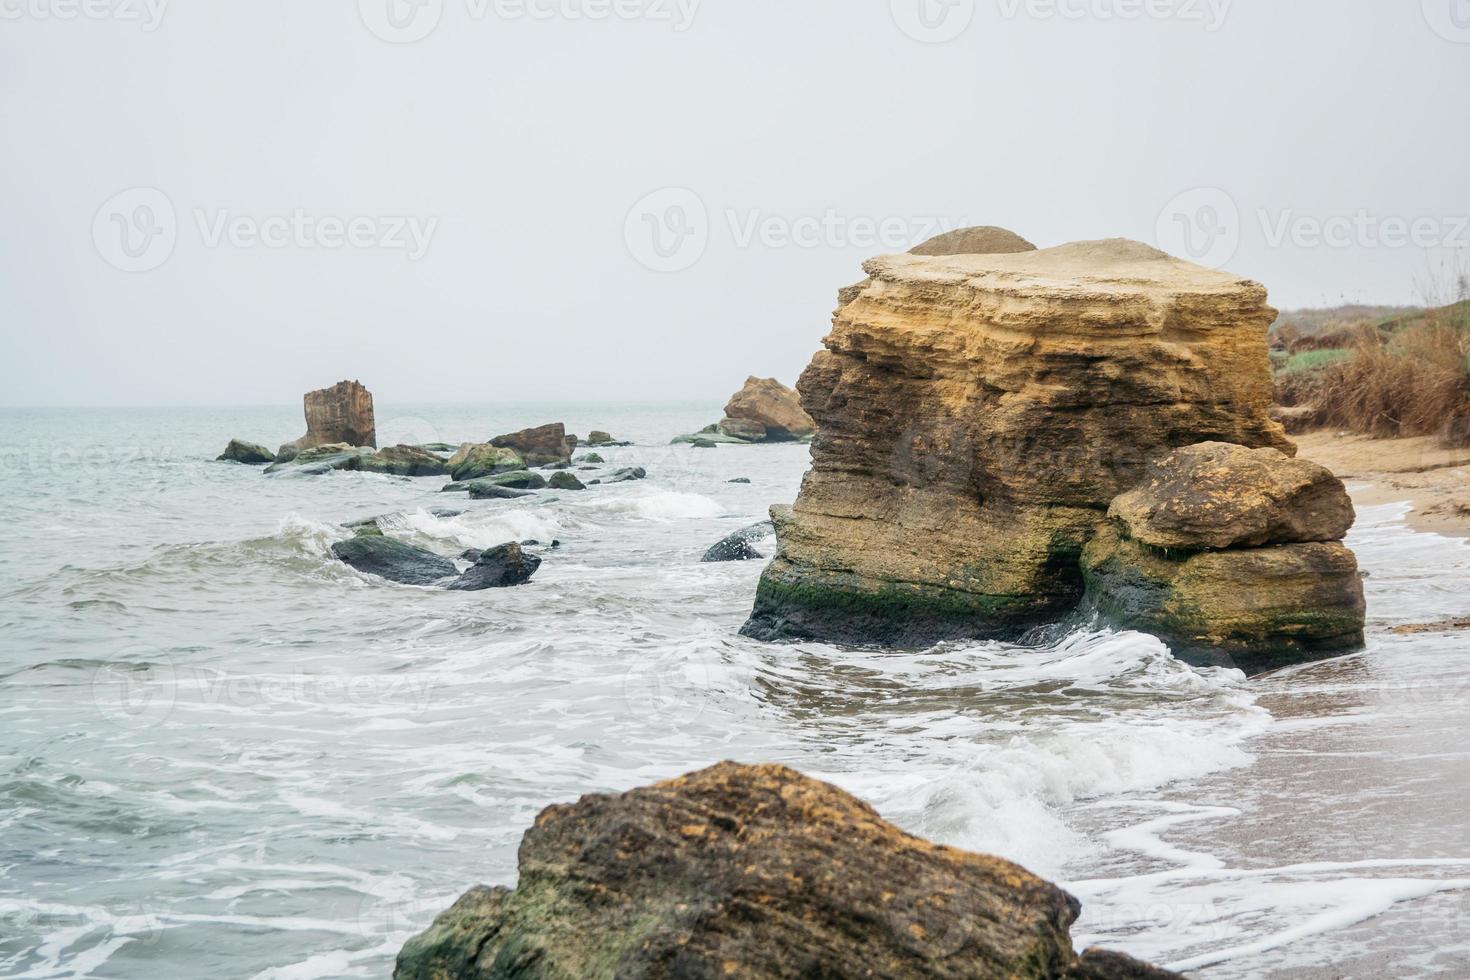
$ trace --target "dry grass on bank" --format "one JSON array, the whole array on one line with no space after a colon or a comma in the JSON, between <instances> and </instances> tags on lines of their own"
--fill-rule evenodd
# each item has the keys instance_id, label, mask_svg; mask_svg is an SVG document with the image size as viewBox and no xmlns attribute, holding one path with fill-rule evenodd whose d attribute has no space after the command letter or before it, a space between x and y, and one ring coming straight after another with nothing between
<instances>
[{"instance_id":1,"label":"dry grass on bank","mask_svg":"<svg viewBox=\"0 0 1470 980\"><path fill-rule=\"evenodd\" d=\"M1296 342L1275 357L1277 402L1285 407L1312 406L1311 424L1382 438L1435 435L1454 445L1470 444L1470 300L1375 324L1362 324L1337 333L1332 339L1341 346L1325 347L1320 336Z\"/></svg>"}]
</instances>

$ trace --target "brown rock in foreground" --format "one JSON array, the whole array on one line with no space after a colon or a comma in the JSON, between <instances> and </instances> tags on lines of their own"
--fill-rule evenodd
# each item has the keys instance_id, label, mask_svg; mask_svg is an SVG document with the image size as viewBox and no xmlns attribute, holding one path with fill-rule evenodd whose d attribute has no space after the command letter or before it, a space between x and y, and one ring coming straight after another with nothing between
<instances>
[{"instance_id":1,"label":"brown rock in foreground","mask_svg":"<svg viewBox=\"0 0 1470 980\"><path fill-rule=\"evenodd\" d=\"M397 980L489 980L493 978L829 978L1173 978L1118 954L1075 955L1067 932L1080 907L1067 893L1007 861L939 846L903 833L849 794L780 766L723 765L620 795L593 795L543 811L521 842L518 888L474 888L401 950L394 975Z\"/></svg>"},{"instance_id":2,"label":"brown rock in foreground","mask_svg":"<svg viewBox=\"0 0 1470 980\"><path fill-rule=\"evenodd\" d=\"M329 388L308 392L304 397L304 409L308 433L290 445L299 450L340 443L353 447L377 447L372 394L357 381L343 381Z\"/></svg>"},{"instance_id":3,"label":"brown rock in foreground","mask_svg":"<svg viewBox=\"0 0 1470 980\"><path fill-rule=\"evenodd\" d=\"M966 254L1000 254L1035 251L1036 246L1015 233L1003 228L992 226L978 226L953 230L934 237L914 248L909 253L914 255L933 256Z\"/></svg>"},{"instance_id":4,"label":"brown rock in foreground","mask_svg":"<svg viewBox=\"0 0 1470 980\"><path fill-rule=\"evenodd\" d=\"M799 382L803 405L818 423L811 467L794 508L774 511L780 552L764 574L746 635L909 646L962 637L1011 637L1068 613L1083 596L1079 554L1102 524L1111 500L1141 482L1147 462L1178 447L1211 440L1294 451L1282 428L1268 417L1272 393L1264 334L1275 315L1258 283L1184 262L1140 243L1110 239L1009 255L882 256L866 263L869 280L845 291L830 334Z\"/></svg>"}]
</instances>

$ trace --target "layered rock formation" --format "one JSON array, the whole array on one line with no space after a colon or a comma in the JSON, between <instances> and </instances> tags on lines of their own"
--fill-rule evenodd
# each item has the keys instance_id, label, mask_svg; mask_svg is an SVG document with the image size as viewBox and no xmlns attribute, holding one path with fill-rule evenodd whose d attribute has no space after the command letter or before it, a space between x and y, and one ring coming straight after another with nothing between
<instances>
[{"instance_id":1,"label":"layered rock formation","mask_svg":"<svg viewBox=\"0 0 1470 980\"><path fill-rule=\"evenodd\" d=\"M802 407L798 393L775 380L750 377L740 391L731 398L725 408L725 418L695 434L677 437L674 443L689 443L699 446L710 446L722 443L768 443L802 441L810 438L815 432L816 424Z\"/></svg>"},{"instance_id":2,"label":"layered rock formation","mask_svg":"<svg viewBox=\"0 0 1470 980\"><path fill-rule=\"evenodd\" d=\"M476 887L401 949L395 980L485 980L516 977L644 980L648 978L1076 978L1162 980L1176 976L1114 953L1075 954L1068 933L1080 907L1067 893L1007 861L939 846L908 836L849 794L780 766L723 765L620 795L594 795L543 811L520 845L517 889Z\"/></svg>"},{"instance_id":3,"label":"layered rock formation","mask_svg":"<svg viewBox=\"0 0 1470 980\"><path fill-rule=\"evenodd\" d=\"M299 439L282 447L281 457L289 456L291 447L299 451L326 445L341 443L354 447L377 447L372 394L357 381L343 381L329 388L308 392L304 397L304 409L308 432Z\"/></svg>"},{"instance_id":4,"label":"layered rock formation","mask_svg":"<svg viewBox=\"0 0 1470 980\"><path fill-rule=\"evenodd\" d=\"M520 455L528 466L545 466L569 463L577 444L576 438L567 436L563 423L554 423L496 437L490 441L490 445L513 450Z\"/></svg>"},{"instance_id":5,"label":"layered rock formation","mask_svg":"<svg viewBox=\"0 0 1470 980\"><path fill-rule=\"evenodd\" d=\"M1148 462L1176 448L1210 440L1295 452L1280 426L1267 417L1272 396L1264 334L1275 315L1260 284L1180 261L1140 243L1112 239L1009 254L879 257L865 264L868 280L843 292L830 335L798 383L804 407L818 422L812 464L794 508L772 511L781 547L764 576L745 633L757 637L914 645L961 637L1012 637L1071 611L1082 598L1081 549L1100 529L1113 498L1139 484Z\"/></svg>"},{"instance_id":6,"label":"layered rock formation","mask_svg":"<svg viewBox=\"0 0 1470 980\"><path fill-rule=\"evenodd\" d=\"M1251 673L1355 650L1363 644L1365 601L1356 559L1341 541L1354 522L1354 509L1342 483L1325 468L1269 449L1250 450L1234 445L1206 443L1175 451L1149 467L1145 484L1115 499L1109 511L1110 522L1084 549L1082 563L1089 605L1120 627L1145 631L1163 637L1176 655L1193 662L1236 667Z\"/></svg>"}]
</instances>

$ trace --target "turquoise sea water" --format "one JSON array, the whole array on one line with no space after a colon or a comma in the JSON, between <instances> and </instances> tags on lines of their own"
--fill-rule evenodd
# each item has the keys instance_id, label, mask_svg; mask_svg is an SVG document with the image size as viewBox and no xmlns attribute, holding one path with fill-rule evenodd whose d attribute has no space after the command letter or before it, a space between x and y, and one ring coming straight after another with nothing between
<instances>
[{"instance_id":1,"label":"turquoise sea water","mask_svg":"<svg viewBox=\"0 0 1470 980\"><path fill-rule=\"evenodd\" d=\"M762 562L704 566L698 559L711 543L794 498L809 457L805 446L670 448L668 439L718 418L719 405L378 406L380 443L460 442L557 419L575 433L603 428L637 445L602 452L610 466L643 465L648 481L510 501L471 502L437 493L443 481L356 474L298 478L212 461L231 436L273 445L302 434L300 409L0 410L0 975L22 977L382 977L401 943L472 883L514 883L518 837L544 805L667 777L723 759L784 762L858 793L906 829L947 843L1004 854L1070 886L1086 903L1076 935L1213 977L1379 975L1464 975L1470 820L1464 813L1470 660L1458 635L1395 636L1389 626L1470 612L1470 555L1463 544L1407 531L1395 506L1365 511L1351 541L1369 573L1373 644L1365 654L1256 680L1179 665L1154 638L1082 631L1039 649L978 642L903 654L760 644L738 637ZM397 586L353 572L329 556L344 520L391 513L390 533L448 556L510 540L561 541L528 587L469 594Z\"/></svg>"}]
</instances>

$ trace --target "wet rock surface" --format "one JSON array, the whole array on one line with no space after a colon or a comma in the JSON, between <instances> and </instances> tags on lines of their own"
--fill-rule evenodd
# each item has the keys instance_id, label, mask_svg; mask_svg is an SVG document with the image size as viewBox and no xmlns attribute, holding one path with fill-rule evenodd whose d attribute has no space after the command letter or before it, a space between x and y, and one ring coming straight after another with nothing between
<instances>
[{"instance_id":1,"label":"wet rock surface","mask_svg":"<svg viewBox=\"0 0 1470 980\"><path fill-rule=\"evenodd\" d=\"M520 845L517 888L473 888L399 953L396 980L458 980L523 977L572 978L942 978L1173 977L1115 953L1078 959L1068 935L1080 907L1070 895L1010 862L932 844L901 832L855 797L784 767L726 764L619 795L593 795L542 811Z\"/></svg>"},{"instance_id":2,"label":"wet rock surface","mask_svg":"<svg viewBox=\"0 0 1470 980\"><path fill-rule=\"evenodd\" d=\"M526 553L519 543L509 543L479 552L474 556L474 564L459 577L449 588L454 591L476 591L517 586L530 580L543 562L539 557Z\"/></svg>"},{"instance_id":3,"label":"wet rock surface","mask_svg":"<svg viewBox=\"0 0 1470 980\"><path fill-rule=\"evenodd\" d=\"M276 454L260 445L232 439L222 454L218 457L216 461L228 461L251 465L263 465L272 463L276 461Z\"/></svg>"},{"instance_id":4,"label":"wet rock surface","mask_svg":"<svg viewBox=\"0 0 1470 980\"><path fill-rule=\"evenodd\" d=\"M360 572L378 576L396 583L422 586L433 585L459 574L458 568L452 561L395 539L379 535L366 535L335 543L331 549L335 557Z\"/></svg>"},{"instance_id":5,"label":"wet rock surface","mask_svg":"<svg viewBox=\"0 0 1470 980\"><path fill-rule=\"evenodd\" d=\"M763 559L768 556L756 548L758 543L775 535L774 525L768 521L755 524L727 536L707 550L702 559L702 563L716 563L755 560Z\"/></svg>"},{"instance_id":6,"label":"wet rock surface","mask_svg":"<svg viewBox=\"0 0 1470 980\"><path fill-rule=\"evenodd\" d=\"M558 463L568 463L577 444L575 438L568 436L562 423L553 423L496 437L490 441L492 446L511 449L520 455L528 466L543 466Z\"/></svg>"}]
</instances>

